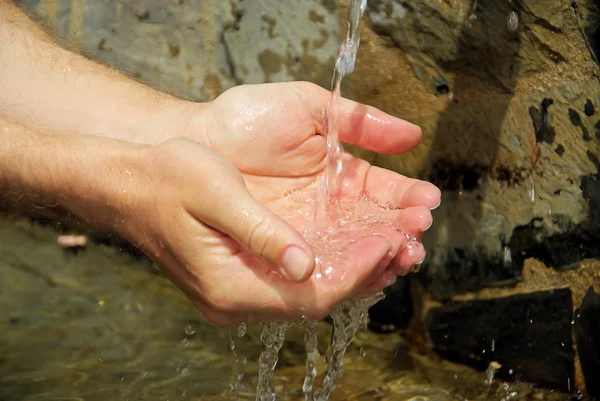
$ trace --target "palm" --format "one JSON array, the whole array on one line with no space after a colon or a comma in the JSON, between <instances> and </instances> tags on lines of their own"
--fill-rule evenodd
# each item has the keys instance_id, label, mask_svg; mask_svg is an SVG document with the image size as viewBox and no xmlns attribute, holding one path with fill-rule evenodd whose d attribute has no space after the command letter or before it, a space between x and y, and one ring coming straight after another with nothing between
<instances>
[{"instance_id":1,"label":"palm","mask_svg":"<svg viewBox=\"0 0 600 401\"><path fill-rule=\"evenodd\" d=\"M232 88L211 103L205 129L208 141L213 149L225 157L242 173L251 193L264 203L271 203L280 199L284 193L307 188L315 188L326 167L326 144L322 125L321 113L329 93L309 84L294 83L290 84L244 86ZM381 202L394 204L398 207L420 205L409 201L402 204L402 197L411 186L420 182L389 171L373 167L366 162L347 154L344 158L345 173L343 179L345 192L367 191ZM354 104L355 108L342 107L340 121L340 134L341 138L360 146L384 153L396 150L409 150L417 144L420 138L418 132L411 135L399 132L403 127L386 127L390 137L376 137L373 133L367 132L369 123L382 123L376 114L384 114L377 110ZM388 136L387 132L377 133ZM228 119L219 119L225 115ZM400 145L398 139L404 139Z\"/></svg>"},{"instance_id":2,"label":"palm","mask_svg":"<svg viewBox=\"0 0 600 401\"><path fill-rule=\"evenodd\" d=\"M314 194L326 166L326 148L322 130L321 113L330 93L309 83L289 83L238 87L231 89L209 104L198 121L205 136L201 138L207 145L226 159L240 171L250 192L257 200L300 230L312 222L309 216L311 206L303 196L290 198L287 194L293 191ZM357 291L372 273L355 270L350 277L333 288L313 278L295 287L269 274L269 267L245 251L228 236L220 235L207 227L206 235L216 235L219 241L213 241L212 255L225 261L222 271L213 279L230 283L243 283L245 290L262 294L284 304L290 303L307 305L326 298L336 299ZM396 219L404 232L419 237L431 222L430 209L439 202L439 190L430 184L405 177L390 171L371 166L367 162L346 154L344 158L344 174L342 178L342 195L366 191L380 202L397 208ZM379 153L402 153L415 147L421 141L418 127L387 115L381 111L345 100L341 104L339 131L341 140ZM382 241L368 240L349 251L357 266L375 266L383 255ZM400 252L391 263L395 269L405 270L425 256L422 247L417 253L409 254ZM385 234L390 242L400 242L396 231ZM291 215L299 216L298 211L304 211L304 218L290 219ZM297 303L297 297L306 298L303 302Z\"/></svg>"},{"instance_id":3,"label":"palm","mask_svg":"<svg viewBox=\"0 0 600 401\"><path fill-rule=\"evenodd\" d=\"M296 185L295 181L302 183L312 180L324 170L325 142L322 136L317 135L320 131L320 124L311 111L307 102L298 91L289 86L287 92L282 96L281 87L266 85L259 90L252 91L245 87L236 87L224 93L212 103L206 130L211 147L231 162L248 178L275 178L268 183L283 187ZM227 121L215 116L228 115ZM292 180L278 180L287 177Z\"/></svg>"}]
</instances>

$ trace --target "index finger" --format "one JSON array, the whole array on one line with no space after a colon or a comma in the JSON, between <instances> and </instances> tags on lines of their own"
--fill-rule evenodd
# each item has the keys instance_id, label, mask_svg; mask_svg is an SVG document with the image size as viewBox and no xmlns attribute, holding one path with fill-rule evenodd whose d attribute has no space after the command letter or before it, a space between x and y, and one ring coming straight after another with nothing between
<instances>
[{"instance_id":1,"label":"index finger","mask_svg":"<svg viewBox=\"0 0 600 401\"><path fill-rule=\"evenodd\" d=\"M421 140L422 132L420 127L407 121L392 116L374 107L365 105L342 97L339 104L339 114L338 121L339 137L341 141L375 152L385 154L395 154L408 152L416 147ZM306 101L313 119L322 126L322 112L329 102L331 97L331 92L326 90L315 84L307 83L295 83L300 85L299 89L303 92L303 96Z\"/></svg>"}]
</instances>

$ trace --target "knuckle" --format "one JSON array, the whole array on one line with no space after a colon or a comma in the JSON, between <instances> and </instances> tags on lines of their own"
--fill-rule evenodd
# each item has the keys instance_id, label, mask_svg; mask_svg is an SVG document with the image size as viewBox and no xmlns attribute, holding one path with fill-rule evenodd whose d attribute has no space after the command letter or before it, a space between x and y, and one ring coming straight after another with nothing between
<instances>
[{"instance_id":1,"label":"knuckle","mask_svg":"<svg viewBox=\"0 0 600 401\"><path fill-rule=\"evenodd\" d=\"M268 250L275 242L276 233L272 224L268 219L262 219L253 224L248 234L248 245L252 253L261 257L266 256Z\"/></svg>"}]
</instances>

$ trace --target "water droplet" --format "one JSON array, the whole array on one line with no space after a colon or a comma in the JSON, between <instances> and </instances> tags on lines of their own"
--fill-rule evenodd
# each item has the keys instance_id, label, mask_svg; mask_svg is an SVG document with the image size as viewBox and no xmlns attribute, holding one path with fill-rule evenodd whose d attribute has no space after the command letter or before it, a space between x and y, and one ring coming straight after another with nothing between
<instances>
[{"instance_id":1,"label":"water droplet","mask_svg":"<svg viewBox=\"0 0 600 401\"><path fill-rule=\"evenodd\" d=\"M245 336L245 335L247 331L247 327L246 323L242 323L238 326L237 331L237 336L241 338L241 337Z\"/></svg>"},{"instance_id":2,"label":"water droplet","mask_svg":"<svg viewBox=\"0 0 600 401\"><path fill-rule=\"evenodd\" d=\"M507 267L512 265L512 259L511 250L509 247L505 246L504 248L503 265Z\"/></svg>"},{"instance_id":3,"label":"water droplet","mask_svg":"<svg viewBox=\"0 0 600 401\"><path fill-rule=\"evenodd\" d=\"M501 368L501 366L498 362L494 361L493 361L491 362L490 362L486 371L486 379L485 383L489 385L493 384L494 376L496 371Z\"/></svg>"},{"instance_id":4,"label":"water droplet","mask_svg":"<svg viewBox=\"0 0 600 401\"><path fill-rule=\"evenodd\" d=\"M529 190L529 198L531 203L534 203L535 201L535 195L536 197L535 191L535 187L532 185Z\"/></svg>"},{"instance_id":5,"label":"water droplet","mask_svg":"<svg viewBox=\"0 0 600 401\"><path fill-rule=\"evenodd\" d=\"M187 325L184 330L185 334L189 336L190 336L196 333L196 331L191 325Z\"/></svg>"},{"instance_id":6,"label":"water droplet","mask_svg":"<svg viewBox=\"0 0 600 401\"><path fill-rule=\"evenodd\" d=\"M508 16L507 25L508 29L511 31L517 31L519 24L519 19L518 15L515 11L511 11Z\"/></svg>"},{"instance_id":7,"label":"water droplet","mask_svg":"<svg viewBox=\"0 0 600 401\"><path fill-rule=\"evenodd\" d=\"M188 339L184 339L178 344L178 348L185 348L189 345L189 341Z\"/></svg>"},{"instance_id":8,"label":"water droplet","mask_svg":"<svg viewBox=\"0 0 600 401\"><path fill-rule=\"evenodd\" d=\"M363 348L365 347L361 347L359 350L359 355L362 359L363 358L365 357L367 353L365 349Z\"/></svg>"}]
</instances>

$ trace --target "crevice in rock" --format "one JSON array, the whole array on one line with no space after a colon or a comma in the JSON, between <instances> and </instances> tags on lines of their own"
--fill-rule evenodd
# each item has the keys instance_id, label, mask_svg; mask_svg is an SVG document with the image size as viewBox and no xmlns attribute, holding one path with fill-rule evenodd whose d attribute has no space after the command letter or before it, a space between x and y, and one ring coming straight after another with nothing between
<instances>
[{"instance_id":1,"label":"crevice in rock","mask_svg":"<svg viewBox=\"0 0 600 401\"><path fill-rule=\"evenodd\" d=\"M236 85L240 85L243 83L238 73L236 64L235 64L231 50L227 42L226 37L226 33L231 30L240 30L240 22L244 14L244 10L236 5L236 3L230 0L230 5L232 10L233 22L225 25L221 33L220 39L223 46L224 50L225 61L231 77Z\"/></svg>"},{"instance_id":2,"label":"crevice in rock","mask_svg":"<svg viewBox=\"0 0 600 401\"><path fill-rule=\"evenodd\" d=\"M496 166L492 168L486 165L474 163L469 165L457 163L444 159L433 162L434 170L425 178L443 190L462 191L472 191L478 188L482 179L486 178L493 179L507 186L511 186L519 184L530 175L526 169L506 166Z\"/></svg>"},{"instance_id":3,"label":"crevice in rock","mask_svg":"<svg viewBox=\"0 0 600 401\"><path fill-rule=\"evenodd\" d=\"M581 14L576 0L572 0L569 2L575 16L579 30L582 36L590 54L593 60L598 64L600 59L600 10L596 9L590 11L590 20L585 21ZM588 6L595 7L593 2L588 2ZM582 26L582 22L586 24L586 26Z\"/></svg>"},{"instance_id":4,"label":"crevice in rock","mask_svg":"<svg viewBox=\"0 0 600 401\"><path fill-rule=\"evenodd\" d=\"M539 109L533 106L529 107L529 113L534 129L536 142L545 142L549 144L553 144L556 133L554 127L552 124L548 109L555 101L551 98L544 98Z\"/></svg>"}]
</instances>

